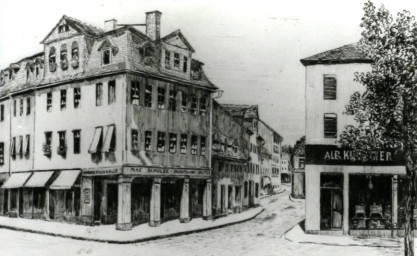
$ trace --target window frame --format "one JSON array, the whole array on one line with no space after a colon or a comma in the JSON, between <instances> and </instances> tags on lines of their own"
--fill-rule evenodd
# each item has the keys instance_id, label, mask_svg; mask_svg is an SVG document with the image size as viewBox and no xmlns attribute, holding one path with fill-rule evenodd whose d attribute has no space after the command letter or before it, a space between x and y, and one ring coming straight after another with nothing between
<instances>
[{"instance_id":1,"label":"window frame","mask_svg":"<svg viewBox=\"0 0 417 256\"><path fill-rule=\"evenodd\" d=\"M174 88L173 88L169 90L169 94L168 109L171 111L176 111L177 109L177 98L178 90L177 90Z\"/></svg>"},{"instance_id":2,"label":"window frame","mask_svg":"<svg viewBox=\"0 0 417 256\"><path fill-rule=\"evenodd\" d=\"M139 130L137 129L133 129L132 127L131 132L131 150L136 151L134 150L139 150Z\"/></svg>"},{"instance_id":3,"label":"window frame","mask_svg":"<svg viewBox=\"0 0 417 256\"><path fill-rule=\"evenodd\" d=\"M171 69L171 52L167 50L165 50L165 58L164 60L165 64L165 68L167 69Z\"/></svg>"},{"instance_id":4,"label":"window frame","mask_svg":"<svg viewBox=\"0 0 417 256\"><path fill-rule=\"evenodd\" d=\"M61 89L60 92L60 110L62 111L66 109L67 101L67 90L65 89Z\"/></svg>"},{"instance_id":5,"label":"window frame","mask_svg":"<svg viewBox=\"0 0 417 256\"><path fill-rule=\"evenodd\" d=\"M197 155L198 153L198 136L196 135L191 135L190 141L191 145L190 143L190 148L191 150L190 151L191 155Z\"/></svg>"},{"instance_id":6,"label":"window frame","mask_svg":"<svg viewBox=\"0 0 417 256\"><path fill-rule=\"evenodd\" d=\"M4 104L0 104L0 122L3 122L4 121L4 117L5 109Z\"/></svg>"},{"instance_id":7,"label":"window frame","mask_svg":"<svg viewBox=\"0 0 417 256\"><path fill-rule=\"evenodd\" d=\"M174 60L173 67L176 69L180 69L180 54L175 52L174 53Z\"/></svg>"},{"instance_id":8,"label":"window frame","mask_svg":"<svg viewBox=\"0 0 417 256\"><path fill-rule=\"evenodd\" d=\"M101 50L101 61L103 66L106 65L110 65L112 62L112 51L110 47L106 47ZM107 61L104 61L107 60L107 59L105 59L106 55L105 55L108 51L108 63Z\"/></svg>"},{"instance_id":9,"label":"window frame","mask_svg":"<svg viewBox=\"0 0 417 256\"><path fill-rule=\"evenodd\" d=\"M194 94L192 95L191 96L190 113L194 115L198 115L198 99L197 95Z\"/></svg>"},{"instance_id":10,"label":"window frame","mask_svg":"<svg viewBox=\"0 0 417 256\"><path fill-rule=\"evenodd\" d=\"M176 133L169 133L169 153L174 154L177 152L177 139L178 141L177 137L178 137Z\"/></svg>"},{"instance_id":11,"label":"window frame","mask_svg":"<svg viewBox=\"0 0 417 256\"><path fill-rule=\"evenodd\" d=\"M4 159L4 142L0 142L0 165L4 165L5 164Z\"/></svg>"},{"instance_id":12,"label":"window frame","mask_svg":"<svg viewBox=\"0 0 417 256\"><path fill-rule=\"evenodd\" d=\"M165 109L166 90L166 88L162 87L157 87L157 108L163 110Z\"/></svg>"},{"instance_id":13,"label":"window frame","mask_svg":"<svg viewBox=\"0 0 417 256\"><path fill-rule=\"evenodd\" d=\"M157 152L159 153L163 153L165 152L166 142L166 133L164 132L158 131L157 134Z\"/></svg>"},{"instance_id":14,"label":"window frame","mask_svg":"<svg viewBox=\"0 0 417 256\"><path fill-rule=\"evenodd\" d=\"M152 131L148 130L146 132L145 130L145 134L144 147L145 151L152 151Z\"/></svg>"},{"instance_id":15,"label":"window frame","mask_svg":"<svg viewBox=\"0 0 417 256\"><path fill-rule=\"evenodd\" d=\"M181 134L180 139L180 153L183 154L187 154L188 148L188 134Z\"/></svg>"},{"instance_id":16,"label":"window frame","mask_svg":"<svg viewBox=\"0 0 417 256\"><path fill-rule=\"evenodd\" d=\"M101 83L96 83L95 93L96 99L96 106L102 106L103 104L103 84Z\"/></svg>"},{"instance_id":17,"label":"window frame","mask_svg":"<svg viewBox=\"0 0 417 256\"><path fill-rule=\"evenodd\" d=\"M200 136L200 155L205 156L206 154L206 137L204 136Z\"/></svg>"},{"instance_id":18,"label":"window frame","mask_svg":"<svg viewBox=\"0 0 417 256\"><path fill-rule=\"evenodd\" d=\"M140 82L138 81L131 81L131 95L130 93L131 100L131 104L134 105L139 105L140 103Z\"/></svg>"},{"instance_id":19,"label":"window frame","mask_svg":"<svg viewBox=\"0 0 417 256\"><path fill-rule=\"evenodd\" d=\"M20 103L19 108L19 116L23 116L24 110L24 99L22 98L19 99L19 105Z\"/></svg>"},{"instance_id":20,"label":"window frame","mask_svg":"<svg viewBox=\"0 0 417 256\"><path fill-rule=\"evenodd\" d=\"M73 154L80 154L81 152L81 130L79 129L72 131L73 135ZM78 134L78 138L77 136Z\"/></svg>"},{"instance_id":21,"label":"window frame","mask_svg":"<svg viewBox=\"0 0 417 256\"><path fill-rule=\"evenodd\" d=\"M144 106L147 107L152 108L152 103L153 99L152 101L153 91L153 86L151 84L147 84L145 87L145 91Z\"/></svg>"},{"instance_id":22,"label":"window frame","mask_svg":"<svg viewBox=\"0 0 417 256\"><path fill-rule=\"evenodd\" d=\"M73 93L74 97L73 96L74 109L77 109L81 107L80 100L81 102L81 87L74 87Z\"/></svg>"},{"instance_id":23,"label":"window frame","mask_svg":"<svg viewBox=\"0 0 417 256\"><path fill-rule=\"evenodd\" d=\"M28 97L26 99L26 115L30 115L31 111L31 99L32 98Z\"/></svg>"},{"instance_id":24,"label":"window frame","mask_svg":"<svg viewBox=\"0 0 417 256\"><path fill-rule=\"evenodd\" d=\"M183 72L186 73L188 69L188 58L187 56L183 56Z\"/></svg>"},{"instance_id":25,"label":"window frame","mask_svg":"<svg viewBox=\"0 0 417 256\"><path fill-rule=\"evenodd\" d=\"M52 92L48 92L46 95L46 99L47 97L46 101L47 105L46 103L47 107L47 112L51 112L52 110L53 97Z\"/></svg>"},{"instance_id":26,"label":"window frame","mask_svg":"<svg viewBox=\"0 0 417 256\"><path fill-rule=\"evenodd\" d=\"M181 95L181 112L185 113L188 112L188 95L184 92L182 90Z\"/></svg>"}]
</instances>

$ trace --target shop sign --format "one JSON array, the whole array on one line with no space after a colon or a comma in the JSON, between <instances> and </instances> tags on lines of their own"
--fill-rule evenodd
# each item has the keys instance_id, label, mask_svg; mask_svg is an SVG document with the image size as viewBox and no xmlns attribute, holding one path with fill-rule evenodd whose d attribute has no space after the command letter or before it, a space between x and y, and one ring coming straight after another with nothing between
<instances>
[{"instance_id":1,"label":"shop sign","mask_svg":"<svg viewBox=\"0 0 417 256\"><path fill-rule=\"evenodd\" d=\"M392 152L384 150L369 152L368 161L363 161L359 159L355 159L355 156L353 151L349 149L338 148L336 145L306 145L306 163L316 165L357 165L380 166L399 166L404 165L403 159L400 155L396 155Z\"/></svg>"},{"instance_id":2,"label":"shop sign","mask_svg":"<svg viewBox=\"0 0 417 256\"><path fill-rule=\"evenodd\" d=\"M121 168L119 167L111 167L107 168L103 168L85 169L83 171L83 176L94 176L105 175L109 175L120 174L121 172Z\"/></svg>"},{"instance_id":3,"label":"shop sign","mask_svg":"<svg viewBox=\"0 0 417 256\"><path fill-rule=\"evenodd\" d=\"M181 176L206 177L210 177L211 175L211 170L207 169L186 169L168 168L164 168L142 167L124 167L123 170L123 174L129 175L133 175L156 176Z\"/></svg>"}]
</instances>

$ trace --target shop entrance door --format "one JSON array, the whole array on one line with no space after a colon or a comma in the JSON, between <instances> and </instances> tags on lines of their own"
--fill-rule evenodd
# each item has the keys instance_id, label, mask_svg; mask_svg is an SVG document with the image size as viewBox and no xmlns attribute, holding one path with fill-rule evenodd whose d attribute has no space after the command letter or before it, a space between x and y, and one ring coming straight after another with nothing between
<instances>
[{"instance_id":1,"label":"shop entrance door","mask_svg":"<svg viewBox=\"0 0 417 256\"><path fill-rule=\"evenodd\" d=\"M182 180L163 180L161 186L161 220L166 221L174 219L178 219L180 216L180 206L182 194Z\"/></svg>"},{"instance_id":2,"label":"shop entrance door","mask_svg":"<svg viewBox=\"0 0 417 256\"><path fill-rule=\"evenodd\" d=\"M8 196L9 190L7 189L3 189L3 214L5 215L8 211Z\"/></svg>"},{"instance_id":3,"label":"shop entrance door","mask_svg":"<svg viewBox=\"0 0 417 256\"><path fill-rule=\"evenodd\" d=\"M93 186L94 192L94 201L93 199L94 207L94 222L101 222L101 214L102 196L102 180L97 178L95 178L93 183L94 187Z\"/></svg>"},{"instance_id":4,"label":"shop entrance door","mask_svg":"<svg viewBox=\"0 0 417 256\"><path fill-rule=\"evenodd\" d=\"M253 187L253 181L249 181L249 205L250 207L253 206L254 202Z\"/></svg>"},{"instance_id":5,"label":"shop entrance door","mask_svg":"<svg viewBox=\"0 0 417 256\"><path fill-rule=\"evenodd\" d=\"M341 230L343 223L343 189L342 191L343 175L327 174L321 174L321 183L320 206L320 226L321 230Z\"/></svg>"},{"instance_id":6,"label":"shop entrance door","mask_svg":"<svg viewBox=\"0 0 417 256\"><path fill-rule=\"evenodd\" d=\"M19 189L19 210L18 208L19 214L18 213L19 217L23 217L23 189Z\"/></svg>"},{"instance_id":7,"label":"shop entrance door","mask_svg":"<svg viewBox=\"0 0 417 256\"><path fill-rule=\"evenodd\" d=\"M118 184L116 183L108 183L107 186L107 210L106 215L105 224L112 224L116 223L117 219L117 215L118 197Z\"/></svg>"},{"instance_id":8,"label":"shop entrance door","mask_svg":"<svg viewBox=\"0 0 417 256\"><path fill-rule=\"evenodd\" d=\"M233 209L234 202L233 201L233 188L230 184L228 187L228 209Z\"/></svg>"}]
</instances>

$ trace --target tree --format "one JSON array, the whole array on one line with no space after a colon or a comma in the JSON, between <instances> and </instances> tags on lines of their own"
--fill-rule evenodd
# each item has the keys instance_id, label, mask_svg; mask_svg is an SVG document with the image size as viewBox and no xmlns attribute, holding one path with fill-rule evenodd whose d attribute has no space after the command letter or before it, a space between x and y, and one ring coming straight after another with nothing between
<instances>
[{"instance_id":1,"label":"tree","mask_svg":"<svg viewBox=\"0 0 417 256\"><path fill-rule=\"evenodd\" d=\"M356 73L354 79L366 87L363 93L356 92L351 96L350 101L346 107L346 114L353 115L358 124L357 126L348 126L342 133L338 142L353 149L357 158L365 161L371 151L388 148L404 155L407 178L407 187L405 213L406 218L404 243L405 247L405 256L414 255L414 248L412 226L416 196L417 124L417 79L416 75L417 61L417 25L414 17L406 10L398 13L395 19L383 5L377 9L372 2L368 1L364 6L364 14L361 24L363 29L362 36L358 44L359 49L369 58L373 61L371 65L371 71L364 73Z\"/></svg>"}]
</instances>

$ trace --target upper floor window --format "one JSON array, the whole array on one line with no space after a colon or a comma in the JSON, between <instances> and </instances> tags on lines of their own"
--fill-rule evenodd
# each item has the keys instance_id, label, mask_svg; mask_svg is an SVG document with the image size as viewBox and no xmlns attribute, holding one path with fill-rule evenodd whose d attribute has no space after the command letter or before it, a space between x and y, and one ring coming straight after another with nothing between
<instances>
[{"instance_id":1,"label":"upper floor window","mask_svg":"<svg viewBox=\"0 0 417 256\"><path fill-rule=\"evenodd\" d=\"M66 44L62 44L61 46L60 53L60 58L61 68L62 70L66 70L68 68L68 64L67 55L68 55L67 48Z\"/></svg>"},{"instance_id":2,"label":"upper floor window","mask_svg":"<svg viewBox=\"0 0 417 256\"><path fill-rule=\"evenodd\" d=\"M28 97L26 99L26 115L30 115L31 109L31 99L32 98Z\"/></svg>"},{"instance_id":3,"label":"upper floor window","mask_svg":"<svg viewBox=\"0 0 417 256\"><path fill-rule=\"evenodd\" d=\"M35 72L37 78L39 75L39 67L37 66L35 68Z\"/></svg>"},{"instance_id":4,"label":"upper floor window","mask_svg":"<svg viewBox=\"0 0 417 256\"><path fill-rule=\"evenodd\" d=\"M145 92L145 107L152 107L152 85L146 85Z\"/></svg>"},{"instance_id":5,"label":"upper floor window","mask_svg":"<svg viewBox=\"0 0 417 256\"><path fill-rule=\"evenodd\" d=\"M100 106L102 105L103 89L102 83L97 83L96 86L96 106Z\"/></svg>"},{"instance_id":6,"label":"upper floor window","mask_svg":"<svg viewBox=\"0 0 417 256\"><path fill-rule=\"evenodd\" d=\"M169 110L174 111L176 111L177 101L176 103L177 90L173 89L169 91Z\"/></svg>"},{"instance_id":7,"label":"upper floor window","mask_svg":"<svg viewBox=\"0 0 417 256\"><path fill-rule=\"evenodd\" d=\"M183 72L187 72L188 64L188 58L185 56L184 55L183 62Z\"/></svg>"},{"instance_id":8,"label":"upper floor window","mask_svg":"<svg viewBox=\"0 0 417 256\"><path fill-rule=\"evenodd\" d=\"M169 69L171 68L170 64L170 60L171 56L170 58L171 54L170 56L171 53L167 50L165 50L165 68Z\"/></svg>"},{"instance_id":9,"label":"upper floor window","mask_svg":"<svg viewBox=\"0 0 417 256\"><path fill-rule=\"evenodd\" d=\"M69 26L68 24L65 24L58 26L58 31L59 33L68 32L69 30Z\"/></svg>"},{"instance_id":10,"label":"upper floor window","mask_svg":"<svg viewBox=\"0 0 417 256\"><path fill-rule=\"evenodd\" d=\"M71 59L72 63L71 64L73 68L77 68L79 64L79 53L78 42L74 41L72 44L71 49Z\"/></svg>"},{"instance_id":11,"label":"upper floor window","mask_svg":"<svg viewBox=\"0 0 417 256\"><path fill-rule=\"evenodd\" d=\"M165 109L165 90L166 92L165 88L159 87L158 88L158 109Z\"/></svg>"},{"instance_id":12,"label":"upper floor window","mask_svg":"<svg viewBox=\"0 0 417 256\"><path fill-rule=\"evenodd\" d=\"M17 100L14 100L13 103L13 116L16 116L17 110Z\"/></svg>"},{"instance_id":13,"label":"upper floor window","mask_svg":"<svg viewBox=\"0 0 417 256\"><path fill-rule=\"evenodd\" d=\"M180 153L182 154L186 154L187 152L187 136L188 138L187 134L181 134L180 143Z\"/></svg>"},{"instance_id":14,"label":"upper floor window","mask_svg":"<svg viewBox=\"0 0 417 256\"><path fill-rule=\"evenodd\" d=\"M132 129L131 132L131 149L134 150L138 150L139 148L139 141L138 136L139 138L139 133L137 129Z\"/></svg>"},{"instance_id":15,"label":"upper floor window","mask_svg":"<svg viewBox=\"0 0 417 256\"><path fill-rule=\"evenodd\" d=\"M11 143L10 151L10 155L14 158L16 155L16 137L13 137Z\"/></svg>"},{"instance_id":16,"label":"upper floor window","mask_svg":"<svg viewBox=\"0 0 417 256\"><path fill-rule=\"evenodd\" d=\"M192 155L196 155L197 154L198 146L198 139L196 135L192 135L191 138L191 153Z\"/></svg>"},{"instance_id":17,"label":"upper floor window","mask_svg":"<svg viewBox=\"0 0 417 256\"><path fill-rule=\"evenodd\" d=\"M52 92L48 92L50 93L47 93L47 110L49 113L52 109Z\"/></svg>"},{"instance_id":18,"label":"upper floor window","mask_svg":"<svg viewBox=\"0 0 417 256\"><path fill-rule=\"evenodd\" d=\"M2 142L0 142L0 165L4 165L4 143Z\"/></svg>"},{"instance_id":19,"label":"upper floor window","mask_svg":"<svg viewBox=\"0 0 417 256\"><path fill-rule=\"evenodd\" d=\"M74 130L73 133L73 153L75 154L79 154L81 151L81 143L80 145L81 141L80 142L81 138L81 130Z\"/></svg>"},{"instance_id":20,"label":"upper floor window","mask_svg":"<svg viewBox=\"0 0 417 256\"><path fill-rule=\"evenodd\" d=\"M201 155L205 155L206 153L206 137L203 137L203 135L200 139L200 153Z\"/></svg>"},{"instance_id":21,"label":"upper floor window","mask_svg":"<svg viewBox=\"0 0 417 256\"><path fill-rule=\"evenodd\" d=\"M59 143L58 150L58 154L62 154L61 155L65 154L66 150L66 132L64 131L58 131Z\"/></svg>"},{"instance_id":22,"label":"upper floor window","mask_svg":"<svg viewBox=\"0 0 417 256\"><path fill-rule=\"evenodd\" d=\"M337 136L337 115L332 113L328 113L324 114L324 137L327 138L336 138Z\"/></svg>"},{"instance_id":23,"label":"upper floor window","mask_svg":"<svg viewBox=\"0 0 417 256\"><path fill-rule=\"evenodd\" d=\"M174 68L179 69L180 65L180 55L178 53L174 53Z\"/></svg>"},{"instance_id":24,"label":"upper floor window","mask_svg":"<svg viewBox=\"0 0 417 256\"><path fill-rule=\"evenodd\" d=\"M79 87L75 87L74 90L74 108L78 108L80 107L81 93L81 88Z\"/></svg>"},{"instance_id":25,"label":"upper floor window","mask_svg":"<svg viewBox=\"0 0 417 256\"><path fill-rule=\"evenodd\" d=\"M5 112L4 108L4 104L0 105L0 122L4 121L4 112Z\"/></svg>"},{"instance_id":26,"label":"upper floor window","mask_svg":"<svg viewBox=\"0 0 417 256\"><path fill-rule=\"evenodd\" d=\"M140 98L139 94L140 90L140 83L137 81L132 81L131 84L131 103L134 105L139 105Z\"/></svg>"},{"instance_id":27,"label":"upper floor window","mask_svg":"<svg viewBox=\"0 0 417 256\"><path fill-rule=\"evenodd\" d=\"M54 47L51 47L49 51L49 66L50 72L52 72L56 71L56 51Z\"/></svg>"},{"instance_id":28,"label":"upper floor window","mask_svg":"<svg viewBox=\"0 0 417 256\"><path fill-rule=\"evenodd\" d=\"M19 136L19 139L17 147L17 152L16 152L21 158L23 155L23 136Z\"/></svg>"},{"instance_id":29,"label":"upper floor window","mask_svg":"<svg viewBox=\"0 0 417 256\"><path fill-rule=\"evenodd\" d=\"M60 91L60 108L61 110L65 110L66 108L66 90L64 89Z\"/></svg>"},{"instance_id":30,"label":"upper floor window","mask_svg":"<svg viewBox=\"0 0 417 256\"><path fill-rule=\"evenodd\" d=\"M102 50L102 64L105 65L110 64L111 62L111 48L107 48Z\"/></svg>"},{"instance_id":31,"label":"upper floor window","mask_svg":"<svg viewBox=\"0 0 417 256\"><path fill-rule=\"evenodd\" d=\"M145 151L150 151L151 149L152 133L152 131L145 131Z\"/></svg>"},{"instance_id":32,"label":"upper floor window","mask_svg":"<svg viewBox=\"0 0 417 256\"><path fill-rule=\"evenodd\" d=\"M207 102L206 101L206 96L205 98L204 96L200 98L200 114L204 116L206 114L206 110L207 106L206 107Z\"/></svg>"},{"instance_id":33,"label":"upper floor window","mask_svg":"<svg viewBox=\"0 0 417 256\"><path fill-rule=\"evenodd\" d=\"M158 132L157 135L158 135L157 138L157 151L160 152L165 152L165 133L163 132Z\"/></svg>"},{"instance_id":34,"label":"upper floor window","mask_svg":"<svg viewBox=\"0 0 417 256\"><path fill-rule=\"evenodd\" d=\"M324 75L323 78L323 87L324 99L327 100L335 100L336 98L336 89L337 85L336 76L332 75Z\"/></svg>"},{"instance_id":35,"label":"upper floor window","mask_svg":"<svg viewBox=\"0 0 417 256\"><path fill-rule=\"evenodd\" d=\"M169 152L172 153L176 153L177 143L177 134L173 133L170 133L169 136Z\"/></svg>"},{"instance_id":36,"label":"upper floor window","mask_svg":"<svg viewBox=\"0 0 417 256\"><path fill-rule=\"evenodd\" d=\"M20 102L19 115L22 116L24 111L24 99L22 98L21 97Z\"/></svg>"},{"instance_id":37,"label":"upper floor window","mask_svg":"<svg viewBox=\"0 0 417 256\"><path fill-rule=\"evenodd\" d=\"M190 112L195 115L199 114L198 113L197 108L197 104L198 100L196 96L197 95L192 95L191 97L191 101Z\"/></svg>"},{"instance_id":38,"label":"upper floor window","mask_svg":"<svg viewBox=\"0 0 417 256\"><path fill-rule=\"evenodd\" d=\"M188 101L187 96L183 91L181 94L181 111L183 112L187 112L188 106Z\"/></svg>"},{"instance_id":39,"label":"upper floor window","mask_svg":"<svg viewBox=\"0 0 417 256\"><path fill-rule=\"evenodd\" d=\"M115 102L116 100L116 85L115 80L112 80L108 82L108 104L111 104Z\"/></svg>"}]
</instances>

